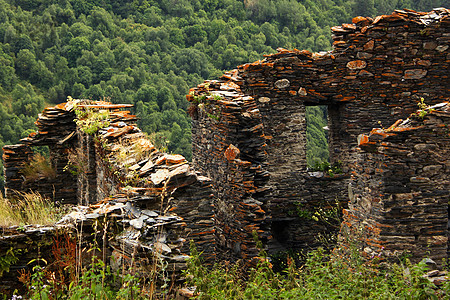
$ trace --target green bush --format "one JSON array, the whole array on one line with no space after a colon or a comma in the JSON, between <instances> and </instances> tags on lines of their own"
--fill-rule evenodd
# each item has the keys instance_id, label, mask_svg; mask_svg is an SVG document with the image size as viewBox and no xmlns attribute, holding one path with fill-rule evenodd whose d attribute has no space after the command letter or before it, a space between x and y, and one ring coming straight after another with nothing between
<instances>
[{"instance_id":1,"label":"green bush","mask_svg":"<svg viewBox=\"0 0 450 300\"><path fill-rule=\"evenodd\" d=\"M189 283L196 286L196 299L439 299L444 297L449 290L450 283L446 283L440 290L423 276L427 271L426 263L413 264L407 259L398 264L380 264L376 257L370 261L365 261L355 250L352 255L341 256L334 254L326 254L322 248L310 253L304 265L300 268L296 268L292 260L288 260L288 267L283 273L274 273L268 260L263 258L255 268L251 269L247 281L240 279L244 275L238 273L236 267L229 268L216 265L211 271L203 265L197 252L194 247L188 266L187 274L190 279Z\"/></svg>"}]
</instances>

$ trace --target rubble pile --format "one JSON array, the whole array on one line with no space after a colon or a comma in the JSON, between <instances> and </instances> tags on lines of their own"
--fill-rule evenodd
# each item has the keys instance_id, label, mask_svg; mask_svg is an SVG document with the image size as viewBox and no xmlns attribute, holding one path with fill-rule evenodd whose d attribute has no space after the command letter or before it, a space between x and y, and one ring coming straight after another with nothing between
<instances>
[{"instance_id":1,"label":"rubble pile","mask_svg":"<svg viewBox=\"0 0 450 300\"><path fill-rule=\"evenodd\" d=\"M93 182L87 184L95 187L92 194L84 193L83 197L89 199L89 203L125 199L138 208L156 211L161 218L172 216L182 217L185 226L183 238L185 242L175 243L185 255L189 253L189 240L193 240L204 254L206 260L210 263L214 261L215 246L211 183L209 179L197 173L183 156L165 153L158 151L147 137L134 123L137 118L128 111L111 111L108 120L108 126L99 129L96 135L95 153L84 151L87 161L95 162L92 169L85 170L89 174L95 174ZM96 107L92 104L91 109L119 108L117 104ZM81 134L82 139L86 139L86 134Z\"/></svg>"},{"instance_id":2,"label":"rubble pile","mask_svg":"<svg viewBox=\"0 0 450 300\"><path fill-rule=\"evenodd\" d=\"M77 207L77 210L65 216L59 221L58 225L76 226L80 232L90 232L95 227L101 235L106 231L108 239L106 247L111 254L110 262L114 269L124 269L142 277L149 277L151 271L161 270L162 265L170 278L180 277L180 270L185 269L185 265L188 255L181 252L181 248L186 240L184 230L186 225L181 217L174 215L162 215L160 211L139 208L131 201L120 197L86 207ZM103 246L104 240L99 242L99 246ZM157 267L153 268L155 263Z\"/></svg>"}]
</instances>

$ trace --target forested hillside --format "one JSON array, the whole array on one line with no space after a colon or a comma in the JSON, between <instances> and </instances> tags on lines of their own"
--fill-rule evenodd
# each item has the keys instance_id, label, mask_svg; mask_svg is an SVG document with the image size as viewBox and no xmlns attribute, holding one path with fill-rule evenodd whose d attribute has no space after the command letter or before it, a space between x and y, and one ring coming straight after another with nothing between
<instances>
[{"instance_id":1,"label":"forested hillside","mask_svg":"<svg viewBox=\"0 0 450 300\"><path fill-rule=\"evenodd\" d=\"M204 0L92 0L0 0L0 146L14 143L35 129L33 122L45 105L63 102L69 95L75 98L108 99L116 103L133 103L140 119L139 126L148 133L153 134L159 146L190 158L190 122L185 112L187 105L185 98L188 89L206 79L217 77L224 71L242 63L254 61L279 47L305 49L316 51L331 49L329 27L350 21L354 15L372 15L391 12L396 8L407 8L425 10L448 4L448 0ZM317 130L323 127L323 111L316 109L309 112ZM309 145L323 145L324 134L318 130L320 142ZM326 159L327 153L322 153L321 158ZM314 148L309 153L319 153Z\"/></svg>"}]
</instances>

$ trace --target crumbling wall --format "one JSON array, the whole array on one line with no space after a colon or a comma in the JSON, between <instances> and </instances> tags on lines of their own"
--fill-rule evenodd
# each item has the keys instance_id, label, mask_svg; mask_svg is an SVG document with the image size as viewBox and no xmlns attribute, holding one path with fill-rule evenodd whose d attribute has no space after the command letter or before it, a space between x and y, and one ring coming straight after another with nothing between
<instances>
[{"instance_id":1,"label":"crumbling wall","mask_svg":"<svg viewBox=\"0 0 450 300\"><path fill-rule=\"evenodd\" d=\"M211 178L215 184L216 200L214 204L218 244L223 250L222 255L230 255L234 253L245 258L250 258L257 255L259 251L256 246L252 231L257 231L261 239L266 240L270 237L270 233L266 228L266 213L265 209L267 188L265 186L268 176L265 149L266 145L262 130L261 117L252 97L243 97L235 84L218 86L214 81L208 85L199 87L206 95L198 97L191 94L192 100L198 104L190 113L194 120L192 145L194 153L202 153L202 155L194 155L193 164L197 170ZM209 89L217 90L216 94L210 94ZM232 250L226 254L228 248Z\"/></svg>"},{"instance_id":2,"label":"crumbling wall","mask_svg":"<svg viewBox=\"0 0 450 300\"><path fill-rule=\"evenodd\" d=\"M18 232L16 228L2 229L2 234L0 237L0 257L4 260L0 272L0 294L8 296L12 296L13 291L17 290L19 293L23 291L23 284L17 279L21 274L31 270L38 263L43 264L43 261L37 261L36 259L43 259L47 261L51 261L52 247L58 235L62 235L68 232L67 228L62 229L62 226L41 227L29 226L22 226Z\"/></svg>"},{"instance_id":3,"label":"crumbling wall","mask_svg":"<svg viewBox=\"0 0 450 300\"><path fill-rule=\"evenodd\" d=\"M101 257L109 261L114 268L131 269L142 277L153 278L156 270L161 270L169 279L180 280L181 270L185 269L189 251L189 241L193 240L199 251L203 253L206 264L212 264L215 260L215 236L212 187L210 179L197 173L181 155L172 155L158 151L149 139L135 124L137 117L122 109L131 105L117 105L102 101L73 100L48 109L39 118L38 123L48 120L48 112L55 112L53 118L46 124L48 131L40 131L23 140L32 145L49 145L53 156L56 148L65 145L64 151L56 152L66 156L58 156L57 172L66 171L58 177L70 176L71 180L59 182L65 189L72 189L80 206L58 222L58 226L73 232L93 233L106 232L97 244L104 250ZM20 257L20 264L11 266L13 271L7 273L8 279L19 269L23 269L23 260L39 257L39 244L32 235L34 227L20 235L16 227L7 229L12 235L0 238L0 243L14 248ZM30 147L22 145L4 146L7 172L7 188L24 191L25 186L20 176L21 169L31 158ZM45 241L50 240L46 250L48 255L52 236L56 234L56 227L35 229L43 231ZM30 240L32 254L24 255L21 239ZM37 191L45 193L53 179L38 178L43 183ZM92 236L76 236L80 243L85 241L94 242ZM70 126L70 135L61 124L66 121ZM74 121L74 109L79 111L77 125ZM59 200L59 193L54 193L55 200ZM2 247L0 254L9 249ZM35 183L30 183L28 187L36 187ZM107 116L104 120L98 115Z\"/></svg>"},{"instance_id":4,"label":"crumbling wall","mask_svg":"<svg viewBox=\"0 0 450 300\"><path fill-rule=\"evenodd\" d=\"M68 149L74 148L77 142L75 133L76 129L76 125L74 122L75 115L72 111L63 109L61 106L56 106L47 108L40 114L36 123L38 131L21 140L21 143L16 145L7 145L3 147L3 159L5 171L5 188L7 196L13 196L15 191L24 192L31 190L38 192L52 201L58 201L65 204L78 204L76 182L76 177L69 172L64 172L68 162ZM39 146L49 146L50 161L55 173L53 177L38 176L32 180L27 179L23 171L25 167L29 166L35 152L32 148Z\"/></svg>"},{"instance_id":5,"label":"crumbling wall","mask_svg":"<svg viewBox=\"0 0 450 300\"><path fill-rule=\"evenodd\" d=\"M76 168L70 170L75 173L77 178L77 194L78 204L83 205L88 205L97 201L97 160L95 146L94 136L83 132L81 129L77 129L77 133L78 145L71 150L69 161L70 165L76 165Z\"/></svg>"},{"instance_id":6,"label":"crumbling wall","mask_svg":"<svg viewBox=\"0 0 450 300\"><path fill-rule=\"evenodd\" d=\"M122 231L110 244L116 257L123 259L135 254L142 258L163 253L176 269L182 265L187 251L186 239L193 239L211 262L221 247L221 256L233 254L249 260L258 255L253 232L270 251L309 249L318 245L317 236L337 229L317 217L317 213L333 209L336 202L345 207L348 199L352 200L345 216L348 228L365 227L368 231L365 241L369 250L384 243L392 252L413 246L414 255L421 255L426 243L432 243L439 259L447 240L441 230L447 216L443 198L448 197L447 162L438 156L428 159L434 148L426 141L434 141L440 151L447 151L448 141L445 135L440 144L436 133L442 134L441 122L397 132L387 137L396 147L380 145L397 153L390 158L383 152L367 153L357 150L359 134L406 117L416 109L421 97L429 104L440 103L448 97L450 90L448 72L450 59L449 40L450 12L446 9L436 9L429 13L398 10L391 15L372 18L355 17L352 24L333 27L334 51L323 53L282 49L260 61L240 66L217 80L209 81L192 90L187 98L192 104L189 111L193 119L193 168L182 157L158 152L134 123L136 117L108 102L77 101L77 107L110 111L110 124L92 137L76 130L72 101L45 110L38 120L39 133L31 135L19 145L5 146L4 155L7 190L32 188L69 203L79 202L92 205L86 216L72 216L70 220L96 219L109 213L116 219L116 211L121 211ZM306 108L310 105L327 105L329 113L329 140L331 163L341 161L343 174L317 176L308 170L306 162ZM42 179L39 184L26 182L19 171L30 159L30 146L49 145L52 161L57 171L57 180ZM62 171L70 162L70 150L79 149L89 162L81 174L74 176ZM416 160L404 154L402 147L420 157ZM382 167L379 162L392 160L392 164ZM380 191L382 201L375 197L372 191ZM403 237L403 243L393 242L399 236ZM425 164L432 160L432 167ZM127 245L125 250L118 245Z\"/></svg>"},{"instance_id":7,"label":"crumbling wall","mask_svg":"<svg viewBox=\"0 0 450 300\"><path fill-rule=\"evenodd\" d=\"M382 252L386 256L399 256L405 251L410 253L414 262L428 255L439 264L448 257L448 204L450 193L450 136L449 132L450 106L447 102L416 113L405 121L400 120L387 129L373 129L369 135L359 136L360 158L353 167L354 173L349 189L349 209L345 210L343 228L349 238L358 241L368 256Z\"/></svg>"},{"instance_id":8,"label":"crumbling wall","mask_svg":"<svg viewBox=\"0 0 450 300\"><path fill-rule=\"evenodd\" d=\"M192 90L187 98L192 104L191 110L193 117L193 161L195 167L211 174L216 192L220 199L218 211L224 216L218 225L218 230L223 231L245 221L245 217L235 214L235 204L245 199L234 193L235 187L229 177L242 178L246 173L241 169L236 169L233 165L223 163L227 150L238 144L247 127L248 119L236 118L229 122L228 112L232 106L235 111L244 111L246 107L252 107L251 119L259 128L245 139L250 142L264 140L260 149L249 153L245 161L262 161L257 157L265 157L260 169L267 173L265 179L257 188L266 192L258 199L264 212L265 226L272 234L268 236L261 235L262 239L276 249L283 249L283 244L292 248L303 249L315 244L315 236L332 229L311 219L311 215L337 201L345 208L348 200L347 186L355 161L360 159L361 153L356 151L358 135L406 117L417 109L417 104L423 97L428 104L441 103L450 93L448 69L450 60L449 40L450 14L448 9L440 8L428 13L420 13L408 10L399 10L390 15L380 16L374 19L361 17L353 18L353 24L332 27L334 51L318 53L306 51L278 49L278 53L267 56L262 60L237 67L218 80L208 81ZM317 179L308 172L306 162L306 127L305 108L309 105L327 105L329 113L329 142L331 163L341 162L343 174L330 178ZM227 248L234 248L232 241ZM247 252L240 256L254 255ZM235 234L243 233L241 228ZM225 239L232 239L228 233Z\"/></svg>"}]
</instances>

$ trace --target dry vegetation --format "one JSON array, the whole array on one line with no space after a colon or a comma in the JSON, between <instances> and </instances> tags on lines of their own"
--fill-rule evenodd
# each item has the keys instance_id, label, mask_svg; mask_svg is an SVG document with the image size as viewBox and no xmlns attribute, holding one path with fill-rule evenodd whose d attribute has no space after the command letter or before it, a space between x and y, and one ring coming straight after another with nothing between
<instances>
[{"instance_id":1,"label":"dry vegetation","mask_svg":"<svg viewBox=\"0 0 450 300\"><path fill-rule=\"evenodd\" d=\"M50 160L46 157L38 153L33 156L33 158L29 164L23 168L22 172L24 175L27 181L34 181L40 178L52 178L56 177L56 172L52 165L51 166Z\"/></svg>"},{"instance_id":2,"label":"dry vegetation","mask_svg":"<svg viewBox=\"0 0 450 300\"><path fill-rule=\"evenodd\" d=\"M31 192L27 193L20 193L15 199L7 199L0 194L0 227L6 227L16 225L23 225L32 224L47 225L54 224L60 216L59 210L55 208L54 204L47 199L44 198L39 194L35 192Z\"/></svg>"}]
</instances>

